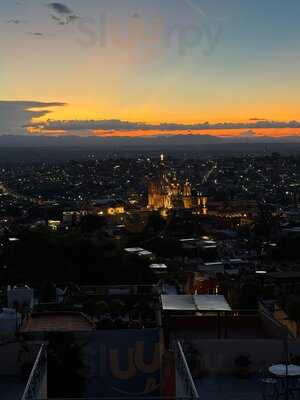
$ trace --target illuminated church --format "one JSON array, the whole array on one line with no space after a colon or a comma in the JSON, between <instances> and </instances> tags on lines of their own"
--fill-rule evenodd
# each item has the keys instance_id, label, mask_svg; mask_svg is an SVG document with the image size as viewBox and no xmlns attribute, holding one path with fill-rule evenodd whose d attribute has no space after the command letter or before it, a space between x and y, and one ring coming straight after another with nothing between
<instances>
[{"instance_id":1,"label":"illuminated church","mask_svg":"<svg viewBox=\"0 0 300 400\"><path fill-rule=\"evenodd\" d=\"M164 161L164 155L161 155L160 173L158 179L150 182L148 188L148 208L152 210L165 210L177 208L182 208L189 209L196 208L205 214L207 210L207 198L201 195L193 196L191 184L188 180L182 185L177 181L176 177L166 173Z\"/></svg>"}]
</instances>

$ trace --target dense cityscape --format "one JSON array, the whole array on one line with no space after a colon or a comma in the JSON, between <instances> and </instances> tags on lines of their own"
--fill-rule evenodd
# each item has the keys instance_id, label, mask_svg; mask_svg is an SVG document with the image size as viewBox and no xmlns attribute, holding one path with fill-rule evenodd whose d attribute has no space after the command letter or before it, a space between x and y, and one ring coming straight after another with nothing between
<instances>
[{"instance_id":1,"label":"dense cityscape","mask_svg":"<svg viewBox=\"0 0 300 400\"><path fill-rule=\"evenodd\" d=\"M84 363L81 356L73 354L76 368L72 368L70 355L64 359L64 375L49 351L49 345L56 354L71 351L79 331L86 336L101 332L106 342L105 331L129 332L157 332L162 329L167 347L176 339L182 342L186 359L197 388L208 389L209 382L201 380L202 368L212 369L206 355L198 353L207 339L230 340L253 340L284 337L285 333L296 342L299 336L300 302L300 261L298 249L300 242L300 214L299 210L300 156L283 156L277 153L206 159L176 158L163 153L153 157L89 159L85 161L30 163L4 163L0 166L1 176L0 214L1 237L0 270L3 327L0 322L3 344L16 334L26 340L48 340L48 393L51 397L87 394L105 395L109 392L88 372L83 373L77 364ZM253 361L244 349L233 361L238 374L245 374L251 382L259 378L250 372ZM31 362L24 362L22 375L26 375ZM239 383L241 394L249 389ZM155 394L159 387L145 390ZM66 331L76 336L64 338ZM165 397L173 391L166 388ZM21 390L19 385L14 385L15 390ZM221 389L216 385L216 395Z\"/></svg>"}]
</instances>

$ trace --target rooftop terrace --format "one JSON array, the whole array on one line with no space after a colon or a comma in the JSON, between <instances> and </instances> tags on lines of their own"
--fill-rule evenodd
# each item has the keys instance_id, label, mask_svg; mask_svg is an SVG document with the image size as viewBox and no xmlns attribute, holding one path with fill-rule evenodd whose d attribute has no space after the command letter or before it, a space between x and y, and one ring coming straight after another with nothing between
<instances>
[{"instance_id":1,"label":"rooftop terrace","mask_svg":"<svg viewBox=\"0 0 300 400\"><path fill-rule=\"evenodd\" d=\"M195 379L195 384L200 397L204 396L205 400L257 400L262 398L262 387L260 381L259 375L254 375L248 379L240 379L233 376L222 376L212 375L199 379Z\"/></svg>"},{"instance_id":2,"label":"rooftop terrace","mask_svg":"<svg viewBox=\"0 0 300 400\"><path fill-rule=\"evenodd\" d=\"M18 400L22 398L23 393L25 389L25 383L19 378L15 376L0 376L0 389L1 399L10 400Z\"/></svg>"},{"instance_id":3,"label":"rooftop terrace","mask_svg":"<svg viewBox=\"0 0 300 400\"><path fill-rule=\"evenodd\" d=\"M46 312L44 313L33 313L29 318L25 320L21 328L21 333L34 332L80 332L93 331L93 325L85 316L80 313L62 312Z\"/></svg>"}]
</instances>

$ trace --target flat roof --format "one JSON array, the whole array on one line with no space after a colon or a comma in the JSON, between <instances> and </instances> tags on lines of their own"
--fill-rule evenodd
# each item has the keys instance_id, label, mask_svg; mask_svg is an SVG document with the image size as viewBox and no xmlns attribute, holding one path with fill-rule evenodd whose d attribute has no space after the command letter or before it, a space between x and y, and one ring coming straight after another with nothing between
<instances>
[{"instance_id":1,"label":"flat roof","mask_svg":"<svg viewBox=\"0 0 300 400\"><path fill-rule=\"evenodd\" d=\"M84 315L80 313L58 312L46 312L44 313L33 313L27 320L25 319L23 324L21 328L21 332L25 333L32 332L66 332L93 331L93 325Z\"/></svg>"},{"instance_id":2,"label":"flat roof","mask_svg":"<svg viewBox=\"0 0 300 400\"><path fill-rule=\"evenodd\" d=\"M198 310L201 311L230 311L232 310L229 304L223 295L194 295L193 297L196 304Z\"/></svg>"},{"instance_id":3,"label":"flat roof","mask_svg":"<svg viewBox=\"0 0 300 400\"><path fill-rule=\"evenodd\" d=\"M8 400L12 400L21 399L26 387L26 385L19 376L5 376L1 375L0 378L0 388L1 398Z\"/></svg>"},{"instance_id":4,"label":"flat roof","mask_svg":"<svg viewBox=\"0 0 300 400\"><path fill-rule=\"evenodd\" d=\"M286 228L282 230L285 232L296 232L296 233L300 232L300 227L289 227L291 228Z\"/></svg>"},{"instance_id":5,"label":"flat roof","mask_svg":"<svg viewBox=\"0 0 300 400\"><path fill-rule=\"evenodd\" d=\"M153 253L149 251L145 250L143 250L139 252L138 255L141 256L149 256L153 255Z\"/></svg>"},{"instance_id":6,"label":"flat roof","mask_svg":"<svg viewBox=\"0 0 300 400\"><path fill-rule=\"evenodd\" d=\"M163 310L168 311L208 311L230 311L232 310L229 304L223 295L161 295L162 306Z\"/></svg>"},{"instance_id":7,"label":"flat roof","mask_svg":"<svg viewBox=\"0 0 300 400\"><path fill-rule=\"evenodd\" d=\"M123 249L127 252L132 253L138 253L142 251L144 251L146 250L140 247L135 247L133 248L127 248Z\"/></svg>"},{"instance_id":8,"label":"flat roof","mask_svg":"<svg viewBox=\"0 0 300 400\"><path fill-rule=\"evenodd\" d=\"M267 274L267 275L269 278L278 279L299 279L300 277L300 272L294 271L289 271L285 272L272 272Z\"/></svg>"},{"instance_id":9,"label":"flat roof","mask_svg":"<svg viewBox=\"0 0 300 400\"><path fill-rule=\"evenodd\" d=\"M184 311L195 311L195 304L193 300L193 296L189 295L176 295L170 294L172 295L161 295L162 306L163 310Z\"/></svg>"},{"instance_id":10,"label":"flat roof","mask_svg":"<svg viewBox=\"0 0 300 400\"><path fill-rule=\"evenodd\" d=\"M152 269L167 269L167 265L165 264L151 264L150 267Z\"/></svg>"},{"instance_id":11,"label":"flat roof","mask_svg":"<svg viewBox=\"0 0 300 400\"><path fill-rule=\"evenodd\" d=\"M208 262L203 264L205 266L220 266L224 265L224 262Z\"/></svg>"}]
</instances>

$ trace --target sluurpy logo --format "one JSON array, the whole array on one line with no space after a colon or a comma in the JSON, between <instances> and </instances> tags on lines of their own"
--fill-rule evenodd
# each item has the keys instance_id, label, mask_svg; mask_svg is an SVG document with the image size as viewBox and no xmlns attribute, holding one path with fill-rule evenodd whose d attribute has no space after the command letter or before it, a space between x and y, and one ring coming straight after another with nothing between
<instances>
[{"instance_id":1,"label":"sluurpy logo","mask_svg":"<svg viewBox=\"0 0 300 400\"><path fill-rule=\"evenodd\" d=\"M176 22L164 12L159 15L152 15L131 9L123 16L117 15L112 8L100 10L99 16L82 17L77 20L78 35L76 39L81 46L88 48L95 48L105 51L115 50L119 61L132 63L137 62L146 63L158 61L165 56L173 55L186 56L193 50L197 50L202 56L209 56L216 50L222 35L223 29L219 20L212 18L193 0L180 0L180 2L172 0L169 11L176 3L185 14L184 18L177 14Z\"/></svg>"},{"instance_id":2,"label":"sluurpy logo","mask_svg":"<svg viewBox=\"0 0 300 400\"><path fill-rule=\"evenodd\" d=\"M160 370L160 343L155 343L151 362L145 362L144 358L145 352L145 345L144 341L137 341L135 347L128 349L128 359L126 364L128 365L127 371L120 368L120 356L118 350L110 350L110 367L111 373L114 379L119 382L128 381L134 379L139 375L144 375L145 384L142 391L133 393L118 387L113 387L113 390L124 395L133 395L137 396L148 395L158 390L160 386L159 379L154 375L158 375Z\"/></svg>"},{"instance_id":3,"label":"sluurpy logo","mask_svg":"<svg viewBox=\"0 0 300 400\"><path fill-rule=\"evenodd\" d=\"M193 33L196 33L195 37L198 38L198 44L204 45L204 48L202 48L203 54L207 56L211 55L217 47L221 38L223 31L223 27L220 20L218 20L215 18L211 18L201 7L198 3L195 3L195 0L183 0L186 5L197 15L200 23L196 26L196 30L194 26L191 30L195 29Z\"/></svg>"},{"instance_id":4,"label":"sluurpy logo","mask_svg":"<svg viewBox=\"0 0 300 400\"><path fill-rule=\"evenodd\" d=\"M160 392L161 376L161 333L159 328L144 328L146 329L114 330L99 330L87 346L87 362L90 367L88 371L88 389L96 390L104 397L120 397L124 396L128 398L148 396L153 397L159 396Z\"/></svg>"}]
</instances>

